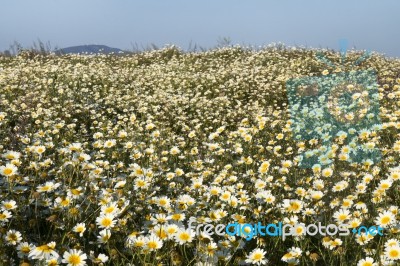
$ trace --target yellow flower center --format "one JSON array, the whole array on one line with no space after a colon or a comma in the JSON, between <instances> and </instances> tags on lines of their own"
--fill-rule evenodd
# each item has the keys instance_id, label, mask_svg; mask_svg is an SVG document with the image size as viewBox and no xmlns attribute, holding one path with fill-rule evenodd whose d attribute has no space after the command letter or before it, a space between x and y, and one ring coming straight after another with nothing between
<instances>
[{"instance_id":1,"label":"yellow flower center","mask_svg":"<svg viewBox=\"0 0 400 266\"><path fill-rule=\"evenodd\" d=\"M114 206L110 206L105 209L105 213L112 213L115 209L115 207Z\"/></svg>"},{"instance_id":2,"label":"yellow flower center","mask_svg":"<svg viewBox=\"0 0 400 266\"><path fill-rule=\"evenodd\" d=\"M44 252L48 252L52 250L46 245L42 245L42 246L37 247L38 250Z\"/></svg>"},{"instance_id":3,"label":"yellow flower center","mask_svg":"<svg viewBox=\"0 0 400 266\"><path fill-rule=\"evenodd\" d=\"M187 233L183 233L180 235L180 239L186 241L188 241L190 239L190 235Z\"/></svg>"},{"instance_id":4,"label":"yellow flower center","mask_svg":"<svg viewBox=\"0 0 400 266\"><path fill-rule=\"evenodd\" d=\"M144 242L140 241L139 241L135 243L135 246L138 247L142 247L144 244Z\"/></svg>"},{"instance_id":5,"label":"yellow flower center","mask_svg":"<svg viewBox=\"0 0 400 266\"><path fill-rule=\"evenodd\" d=\"M26 254L30 252L30 248L28 246L24 246L21 248L21 252L25 253Z\"/></svg>"},{"instance_id":6,"label":"yellow flower center","mask_svg":"<svg viewBox=\"0 0 400 266\"><path fill-rule=\"evenodd\" d=\"M255 255L254 253L254 260L261 260L263 257L264 256L260 253L256 253Z\"/></svg>"},{"instance_id":7,"label":"yellow flower center","mask_svg":"<svg viewBox=\"0 0 400 266\"><path fill-rule=\"evenodd\" d=\"M400 255L398 250L396 249L392 249L389 253L390 258L396 258Z\"/></svg>"},{"instance_id":8,"label":"yellow flower center","mask_svg":"<svg viewBox=\"0 0 400 266\"><path fill-rule=\"evenodd\" d=\"M176 233L176 229L174 228L170 228L167 230L168 234L172 234Z\"/></svg>"},{"instance_id":9,"label":"yellow flower center","mask_svg":"<svg viewBox=\"0 0 400 266\"><path fill-rule=\"evenodd\" d=\"M110 226L112 222L112 220L108 218L104 218L102 222L102 225L106 227Z\"/></svg>"},{"instance_id":10,"label":"yellow flower center","mask_svg":"<svg viewBox=\"0 0 400 266\"><path fill-rule=\"evenodd\" d=\"M382 224L388 224L390 221L390 217L385 216L385 217L382 218L381 221Z\"/></svg>"},{"instance_id":11,"label":"yellow flower center","mask_svg":"<svg viewBox=\"0 0 400 266\"><path fill-rule=\"evenodd\" d=\"M385 183L384 182L381 186L382 189L386 189L389 188L389 184Z\"/></svg>"},{"instance_id":12,"label":"yellow flower center","mask_svg":"<svg viewBox=\"0 0 400 266\"><path fill-rule=\"evenodd\" d=\"M18 238L16 234L11 234L7 237L12 241L17 241Z\"/></svg>"},{"instance_id":13,"label":"yellow flower center","mask_svg":"<svg viewBox=\"0 0 400 266\"><path fill-rule=\"evenodd\" d=\"M154 249L157 247L157 243L153 242L149 242L147 245L149 248Z\"/></svg>"},{"instance_id":14,"label":"yellow flower center","mask_svg":"<svg viewBox=\"0 0 400 266\"><path fill-rule=\"evenodd\" d=\"M296 202L292 203L291 204L291 209L292 211L296 211L300 209L300 204L299 204Z\"/></svg>"},{"instance_id":15,"label":"yellow flower center","mask_svg":"<svg viewBox=\"0 0 400 266\"><path fill-rule=\"evenodd\" d=\"M75 254L73 254L69 257L68 262L73 265L77 265L81 263L81 259L79 255Z\"/></svg>"},{"instance_id":16,"label":"yellow flower center","mask_svg":"<svg viewBox=\"0 0 400 266\"><path fill-rule=\"evenodd\" d=\"M80 195L80 191L76 189L71 189L71 193L74 195Z\"/></svg>"},{"instance_id":17,"label":"yellow flower center","mask_svg":"<svg viewBox=\"0 0 400 266\"><path fill-rule=\"evenodd\" d=\"M8 168L5 168L3 172L5 175L10 175L12 173L12 169Z\"/></svg>"},{"instance_id":18,"label":"yellow flower center","mask_svg":"<svg viewBox=\"0 0 400 266\"><path fill-rule=\"evenodd\" d=\"M172 214L172 219L175 220L179 220L181 217L181 215L179 214L174 214L173 216Z\"/></svg>"}]
</instances>

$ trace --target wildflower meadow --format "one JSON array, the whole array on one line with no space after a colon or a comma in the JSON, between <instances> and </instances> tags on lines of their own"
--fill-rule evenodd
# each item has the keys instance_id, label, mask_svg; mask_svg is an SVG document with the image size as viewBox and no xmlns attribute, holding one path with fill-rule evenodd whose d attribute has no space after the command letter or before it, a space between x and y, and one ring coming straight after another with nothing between
<instances>
[{"instance_id":1,"label":"wildflower meadow","mask_svg":"<svg viewBox=\"0 0 400 266\"><path fill-rule=\"evenodd\" d=\"M397 265L400 261L400 60L375 53L355 65L364 52L353 50L348 52L344 61L341 54L332 50L295 48L273 45L258 49L233 46L198 52L185 52L174 46L157 50L118 55L48 55L23 52L14 57L0 56L0 265L236 265L356 265L360 266ZM286 237L255 234L213 234L195 227L202 224L234 224L262 224L303 225ZM311 224L344 226L351 234L306 234L304 227ZM381 234L351 231L362 226L380 228ZM327 87L328 97L320 95L318 87ZM338 82L337 89L330 93L331 84L325 80ZM356 79L363 73L367 73L368 79Z\"/></svg>"}]
</instances>

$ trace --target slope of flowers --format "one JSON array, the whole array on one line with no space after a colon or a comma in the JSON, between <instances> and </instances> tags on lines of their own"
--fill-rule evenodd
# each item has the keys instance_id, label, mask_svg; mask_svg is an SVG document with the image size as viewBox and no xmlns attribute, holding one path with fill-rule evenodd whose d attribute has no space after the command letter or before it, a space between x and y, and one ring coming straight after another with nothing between
<instances>
[{"instance_id":1,"label":"slope of flowers","mask_svg":"<svg viewBox=\"0 0 400 266\"><path fill-rule=\"evenodd\" d=\"M198 53L183 53L173 47L165 49L126 56L34 56L24 53L14 58L0 57L0 259L2 264L47 265L192 265L236 265L240 264L309 265L392 265L400 261L400 191L400 61L375 54L357 66L351 65L362 53L350 52L344 65L340 63L340 55L331 51L318 51L337 64L332 68L316 59L316 51L271 47L256 51L233 47ZM330 158L334 163L328 165L319 164L309 170L298 167L298 155L308 149L318 147L319 139L294 141L285 87L286 80L293 78L351 70L375 69L378 75L381 130L365 132L359 136L361 143L371 143L382 151L382 161L375 163L351 164L340 156L348 149L339 135L332 143ZM199 234L188 229L189 218L201 223L219 224L240 223L324 223L349 224L350 228L366 225L381 225L385 235L307 236L300 234L283 239L279 237L256 237L248 242L244 237Z\"/></svg>"}]
</instances>

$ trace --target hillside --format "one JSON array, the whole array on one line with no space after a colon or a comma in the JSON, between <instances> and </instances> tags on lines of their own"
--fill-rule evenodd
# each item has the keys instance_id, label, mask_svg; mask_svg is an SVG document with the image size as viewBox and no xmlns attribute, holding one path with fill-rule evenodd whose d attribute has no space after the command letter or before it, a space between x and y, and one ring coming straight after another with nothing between
<instances>
[{"instance_id":1,"label":"hillside","mask_svg":"<svg viewBox=\"0 0 400 266\"><path fill-rule=\"evenodd\" d=\"M117 48L113 48L103 45L79 45L81 46L76 46L64 48L55 51L56 54L98 54L96 53L106 54L115 53L115 54L125 52L122 50Z\"/></svg>"},{"instance_id":2,"label":"hillside","mask_svg":"<svg viewBox=\"0 0 400 266\"><path fill-rule=\"evenodd\" d=\"M333 51L297 49L274 46L255 51L239 47L222 48L198 53L185 53L174 47L121 56L109 55L21 55L14 57L0 57L0 201L1 259L4 265L36 264L65 255L98 265L108 259L106 265L226 265L260 264L269 261L269 265L355 265L366 256L386 266L399 253L400 153L400 59L391 59L375 53L356 64L363 52L350 50L343 64L341 54ZM364 232L375 225L381 235ZM315 232L315 227L329 226L329 231ZM281 226L287 228L284 236Z\"/></svg>"}]
</instances>

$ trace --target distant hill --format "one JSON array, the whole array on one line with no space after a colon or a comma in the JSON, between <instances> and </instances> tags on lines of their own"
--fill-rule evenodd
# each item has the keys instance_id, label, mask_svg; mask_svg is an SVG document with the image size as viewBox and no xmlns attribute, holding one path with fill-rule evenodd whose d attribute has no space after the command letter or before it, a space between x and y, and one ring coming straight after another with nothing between
<instances>
[{"instance_id":1,"label":"distant hill","mask_svg":"<svg viewBox=\"0 0 400 266\"><path fill-rule=\"evenodd\" d=\"M122 50L117 48L113 48L103 45L79 45L81 46L76 46L59 49L54 52L57 54L79 54L86 53L91 54L100 53L104 54L117 53L125 52Z\"/></svg>"}]
</instances>

